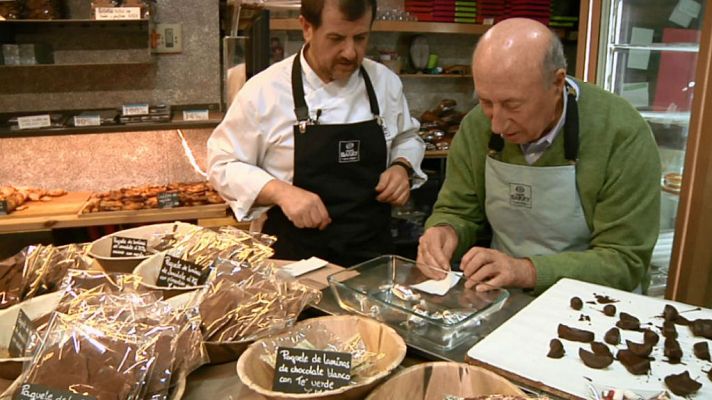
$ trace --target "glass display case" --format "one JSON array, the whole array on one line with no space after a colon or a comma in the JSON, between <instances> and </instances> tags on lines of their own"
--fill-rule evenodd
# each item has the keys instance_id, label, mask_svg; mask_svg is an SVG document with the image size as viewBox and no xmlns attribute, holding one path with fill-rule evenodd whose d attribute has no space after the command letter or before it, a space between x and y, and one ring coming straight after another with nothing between
<instances>
[{"instance_id":1,"label":"glass display case","mask_svg":"<svg viewBox=\"0 0 712 400\"><path fill-rule=\"evenodd\" d=\"M651 269L652 282L649 295L660 296L664 294L672 250L675 222L679 197L682 187L682 177L695 81L695 72L706 0L605 0L603 4L601 15L601 31L597 80L598 85L625 98L637 108L650 125L660 150L662 165L661 188L661 232L653 254Z\"/></svg>"}]
</instances>

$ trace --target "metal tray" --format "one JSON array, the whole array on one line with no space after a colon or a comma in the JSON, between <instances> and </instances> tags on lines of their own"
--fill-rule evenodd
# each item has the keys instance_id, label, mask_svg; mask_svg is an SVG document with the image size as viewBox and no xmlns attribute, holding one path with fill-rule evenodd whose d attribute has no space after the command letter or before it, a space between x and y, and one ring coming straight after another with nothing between
<instances>
[{"instance_id":1,"label":"metal tray","mask_svg":"<svg viewBox=\"0 0 712 400\"><path fill-rule=\"evenodd\" d=\"M438 349L446 350L457 346L470 337L472 328L479 326L487 316L501 309L510 294L507 290L501 289L480 293L465 288L463 278L444 296L433 295L411 289L415 296L410 297L399 296L399 292L406 291L413 285L428 280L418 269L415 261L392 255L387 255L370 260L329 276L329 284L341 308L354 313L374 318L387 324L395 329L407 339L410 335L424 341Z\"/></svg>"}]
</instances>

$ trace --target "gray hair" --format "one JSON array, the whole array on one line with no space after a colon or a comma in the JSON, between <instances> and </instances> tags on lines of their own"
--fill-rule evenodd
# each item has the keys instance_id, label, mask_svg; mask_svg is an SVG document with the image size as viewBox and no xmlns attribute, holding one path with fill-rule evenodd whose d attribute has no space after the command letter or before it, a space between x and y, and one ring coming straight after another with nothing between
<instances>
[{"instance_id":1,"label":"gray hair","mask_svg":"<svg viewBox=\"0 0 712 400\"><path fill-rule=\"evenodd\" d=\"M547 83L547 82L558 69L567 69L567 61L565 57L562 43L556 34L552 33L551 36L549 45L544 56L542 67L542 72L544 76L544 82Z\"/></svg>"}]
</instances>

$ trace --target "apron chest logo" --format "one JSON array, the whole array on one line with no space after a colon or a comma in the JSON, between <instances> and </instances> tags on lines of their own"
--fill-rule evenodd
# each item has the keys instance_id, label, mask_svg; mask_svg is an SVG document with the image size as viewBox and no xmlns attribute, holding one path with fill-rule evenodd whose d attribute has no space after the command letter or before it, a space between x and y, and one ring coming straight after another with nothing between
<instances>
[{"instance_id":1,"label":"apron chest logo","mask_svg":"<svg viewBox=\"0 0 712 400\"><path fill-rule=\"evenodd\" d=\"M522 184L514 183L510 183L509 193L510 201L510 206L516 207L531 208L532 206L531 186Z\"/></svg>"},{"instance_id":2,"label":"apron chest logo","mask_svg":"<svg viewBox=\"0 0 712 400\"><path fill-rule=\"evenodd\" d=\"M339 163L349 163L358 162L360 159L360 140L351 140L349 141L339 141L339 158L338 156Z\"/></svg>"}]
</instances>

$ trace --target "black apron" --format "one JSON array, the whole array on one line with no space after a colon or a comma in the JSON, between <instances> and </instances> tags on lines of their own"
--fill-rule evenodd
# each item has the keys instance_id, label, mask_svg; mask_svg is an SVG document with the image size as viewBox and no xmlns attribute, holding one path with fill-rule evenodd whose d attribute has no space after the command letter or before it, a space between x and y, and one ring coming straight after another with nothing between
<instances>
[{"instance_id":1,"label":"black apron","mask_svg":"<svg viewBox=\"0 0 712 400\"><path fill-rule=\"evenodd\" d=\"M276 258L296 260L316 256L342 266L350 266L393 251L393 246L390 234L390 205L376 201L377 193L375 189L381 173L386 169L388 156L384 132L381 126L379 106L369 77L364 68L360 69L368 94L373 120L349 124L320 125L309 118L309 112L304 96L300 55L294 58L292 73L292 90L297 120L294 130L294 168L293 185L319 195L333 221L322 231L312 228L301 229L294 226L277 206L270 208L263 232L277 236L277 241L273 246Z\"/></svg>"}]
</instances>

